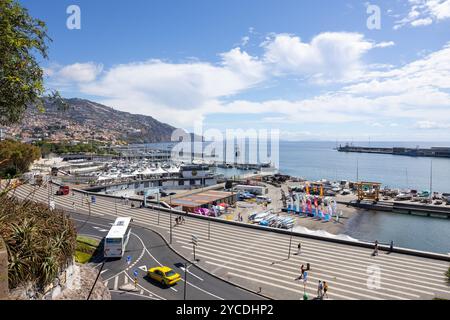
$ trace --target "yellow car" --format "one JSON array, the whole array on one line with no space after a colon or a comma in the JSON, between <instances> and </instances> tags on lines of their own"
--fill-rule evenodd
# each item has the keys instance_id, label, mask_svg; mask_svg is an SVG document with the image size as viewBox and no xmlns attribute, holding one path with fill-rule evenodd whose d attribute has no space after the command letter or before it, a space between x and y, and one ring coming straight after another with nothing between
<instances>
[{"instance_id":1,"label":"yellow car","mask_svg":"<svg viewBox=\"0 0 450 320\"><path fill-rule=\"evenodd\" d=\"M148 270L148 277L162 284L162 285L169 286L176 284L177 282L181 280L181 276L168 267L156 267Z\"/></svg>"}]
</instances>

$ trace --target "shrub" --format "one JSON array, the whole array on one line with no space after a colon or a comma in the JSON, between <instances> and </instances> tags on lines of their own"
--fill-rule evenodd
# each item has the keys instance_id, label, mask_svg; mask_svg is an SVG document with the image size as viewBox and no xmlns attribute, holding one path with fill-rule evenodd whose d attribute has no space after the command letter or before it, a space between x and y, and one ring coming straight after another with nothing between
<instances>
[{"instance_id":1,"label":"shrub","mask_svg":"<svg viewBox=\"0 0 450 320\"><path fill-rule=\"evenodd\" d=\"M75 249L76 233L73 223L68 216L59 210L51 211L45 205L28 201L20 201L14 198L10 197L8 193L2 193L0 197L0 235L4 240L7 250L9 263L8 267L9 287L13 289L24 283L31 282L35 283L39 289L51 283L62 270L72 261Z\"/></svg>"}]
</instances>

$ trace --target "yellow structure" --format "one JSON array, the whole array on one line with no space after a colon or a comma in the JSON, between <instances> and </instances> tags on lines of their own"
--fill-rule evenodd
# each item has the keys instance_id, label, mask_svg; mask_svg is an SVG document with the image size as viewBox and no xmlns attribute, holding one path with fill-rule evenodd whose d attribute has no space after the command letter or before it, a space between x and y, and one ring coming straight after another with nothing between
<instances>
[{"instance_id":1,"label":"yellow structure","mask_svg":"<svg viewBox=\"0 0 450 320\"><path fill-rule=\"evenodd\" d=\"M379 200L379 196L381 187L381 183L369 182L360 182L356 184L357 189L358 201L367 200L372 200L376 202L380 201Z\"/></svg>"},{"instance_id":2,"label":"yellow structure","mask_svg":"<svg viewBox=\"0 0 450 320\"><path fill-rule=\"evenodd\" d=\"M325 196L324 195L324 188L323 183L320 183L315 182L311 183L307 183L306 186L306 194L311 195L317 195L321 197Z\"/></svg>"}]
</instances>

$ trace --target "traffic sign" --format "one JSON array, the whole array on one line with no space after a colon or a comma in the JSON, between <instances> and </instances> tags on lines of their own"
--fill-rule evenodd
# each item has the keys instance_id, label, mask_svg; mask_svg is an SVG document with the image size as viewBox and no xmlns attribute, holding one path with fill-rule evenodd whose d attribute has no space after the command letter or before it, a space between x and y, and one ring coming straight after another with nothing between
<instances>
[{"instance_id":1,"label":"traffic sign","mask_svg":"<svg viewBox=\"0 0 450 320\"><path fill-rule=\"evenodd\" d=\"M198 238L194 235L192 235L192 241L195 246L199 245L198 244Z\"/></svg>"},{"instance_id":2,"label":"traffic sign","mask_svg":"<svg viewBox=\"0 0 450 320\"><path fill-rule=\"evenodd\" d=\"M136 278L139 274L138 270L134 270L133 275L134 273L134 275Z\"/></svg>"},{"instance_id":3,"label":"traffic sign","mask_svg":"<svg viewBox=\"0 0 450 320\"><path fill-rule=\"evenodd\" d=\"M127 256L127 264L129 265L131 262L131 256Z\"/></svg>"}]
</instances>

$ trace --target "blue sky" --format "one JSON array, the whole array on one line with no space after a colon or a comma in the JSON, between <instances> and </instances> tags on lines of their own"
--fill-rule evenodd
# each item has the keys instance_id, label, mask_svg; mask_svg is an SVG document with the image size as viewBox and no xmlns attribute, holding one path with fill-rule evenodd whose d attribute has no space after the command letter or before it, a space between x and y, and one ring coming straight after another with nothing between
<instances>
[{"instance_id":1,"label":"blue sky","mask_svg":"<svg viewBox=\"0 0 450 320\"><path fill-rule=\"evenodd\" d=\"M283 140L377 140L450 141L450 50L449 46L450 0L342 1L263 1L259 0L233 1L206 0L188 1L126 1L86 0L82 1L20 0L33 16L46 20L52 40L50 47L50 60L41 62L47 73L46 81L49 88L60 90L64 96L87 98L124 111L149 115L175 126L192 129L196 121L202 121L205 128L230 129L279 129ZM78 5L81 11L81 30L69 30L66 26L68 5ZM370 30L367 26L369 4L380 7L381 29Z\"/></svg>"}]
</instances>

